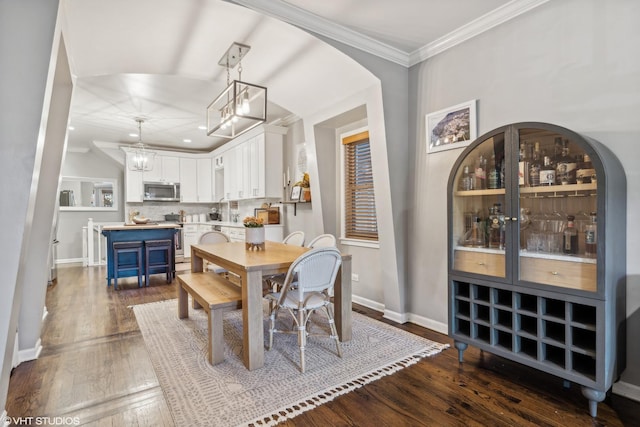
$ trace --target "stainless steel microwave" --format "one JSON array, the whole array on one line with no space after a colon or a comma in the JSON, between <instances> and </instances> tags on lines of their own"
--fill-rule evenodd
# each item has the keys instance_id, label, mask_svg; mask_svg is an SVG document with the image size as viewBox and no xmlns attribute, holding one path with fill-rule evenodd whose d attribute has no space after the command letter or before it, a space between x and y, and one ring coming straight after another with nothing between
<instances>
[{"instance_id":1,"label":"stainless steel microwave","mask_svg":"<svg viewBox=\"0 0 640 427\"><path fill-rule=\"evenodd\" d=\"M176 202L180 201L180 183L151 182L144 182L144 201L155 201Z\"/></svg>"}]
</instances>

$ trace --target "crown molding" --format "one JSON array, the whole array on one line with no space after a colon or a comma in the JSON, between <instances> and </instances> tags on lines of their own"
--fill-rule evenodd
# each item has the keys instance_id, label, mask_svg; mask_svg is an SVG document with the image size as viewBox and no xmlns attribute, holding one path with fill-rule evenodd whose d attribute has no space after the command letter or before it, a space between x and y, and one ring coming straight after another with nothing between
<instances>
[{"instance_id":1,"label":"crown molding","mask_svg":"<svg viewBox=\"0 0 640 427\"><path fill-rule=\"evenodd\" d=\"M446 50L489 30L537 7L549 1L550 0L514 0L466 24L461 27L413 52L409 56L409 66L415 65Z\"/></svg>"},{"instance_id":2,"label":"crown molding","mask_svg":"<svg viewBox=\"0 0 640 427\"><path fill-rule=\"evenodd\" d=\"M532 9L550 0L514 0L482 16L413 52L408 53L388 45L358 32L279 0L225 0L278 19L306 30L329 38L406 67L410 67L438 54L516 17Z\"/></svg>"},{"instance_id":3,"label":"crown molding","mask_svg":"<svg viewBox=\"0 0 640 427\"><path fill-rule=\"evenodd\" d=\"M306 30L329 38L406 67L410 66L408 53L353 30L302 9L279 0L225 0L225 1L243 6L253 10L275 18Z\"/></svg>"}]
</instances>

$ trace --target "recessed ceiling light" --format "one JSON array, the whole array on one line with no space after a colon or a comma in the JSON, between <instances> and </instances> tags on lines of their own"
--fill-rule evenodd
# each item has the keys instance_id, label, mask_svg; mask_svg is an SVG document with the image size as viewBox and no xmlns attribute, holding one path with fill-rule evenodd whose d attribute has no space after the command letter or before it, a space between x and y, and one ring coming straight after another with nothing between
<instances>
[{"instance_id":1,"label":"recessed ceiling light","mask_svg":"<svg viewBox=\"0 0 640 427\"><path fill-rule=\"evenodd\" d=\"M68 126L68 130L72 130L71 131L75 130L75 127L71 126Z\"/></svg>"},{"instance_id":2,"label":"recessed ceiling light","mask_svg":"<svg viewBox=\"0 0 640 427\"><path fill-rule=\"evenodd\" d=\"M130 133L129 136L132 137L138 137L138 134L136 133Z\"/></svg>"},{"instance_id":3,"label":"recessed ceiling light","mask_svg":"<svg viewBox=\"0 0 640 427\"><path fill-rule=\"evenodd\" d=\"M197 129L201 130L205 130L208 128L204 125L201 125L197 127L199 128Z\"/></svg>"},{"instance_id":4,"label":"recessed ceiling light","mask_svg":"<svg viewBox=\"0 0 640 427\"><path fill-rule=\"evenodd\" d=\"M190 143L193 141L190 139L183 139L183 142L186 143Z\"/></svg>"}]
</instances>

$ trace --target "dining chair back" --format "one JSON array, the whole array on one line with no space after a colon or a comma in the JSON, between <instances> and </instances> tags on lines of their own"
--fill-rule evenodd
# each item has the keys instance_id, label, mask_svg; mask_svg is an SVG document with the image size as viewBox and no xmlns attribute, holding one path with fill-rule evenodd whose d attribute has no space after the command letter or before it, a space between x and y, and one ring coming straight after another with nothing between
<instances>
[{"instance_id":1,"label":"dining chair back","mask_svg":"<svg viewBox=\"0 0 640 427\"><path fill-rule=\"evenodd\" d=\"M305 233L301 231L294 231L288 235L284 238L283 243L293 245L299 246L303 246L304 245L305 237Z\"/></svg>"},{"instance_id":2,"label":"dining chair back","mask_svg":"<svg viewBox=\"0 0 640 427\"><path fill-rule=\"evenodd\" d=\"M307 246L308 248L331 247L336 247L336 237L331 234L321 234L313 239Z\"/></svg>"},{"instance_id":3,"label":"dining chair back","mask_svg":"<svg viewBox=\"0 0 640 427\"><path fill-rule=\"evenodd\" d=\"M297 333L300 353L300 370L305 373L305 354L307 338L310 334L308 327L310 316L314 311L321 308L325 309L329 326L331 333L330 338L335 340L338 356L343 357L331 306L330 292L332 291L342 260L340 252L334 247L324 247L313 249L304 253L292 263L286 275L284 283L279 292L273 292L266 295L271 307L269 317L269 342L268 349L272 349L274 333ZM291 315L296 326L294 330L288 329L276 329L276 322L277 312L282 309L286 309Z\"/></svg>"},{"instance_id":4,"label":"dining chair back","mask_svg":"<svg viewBox=\"0 0 640 427\"><path fill-rule=\"evenodd\" d=\"M200 244L207 244L224 243L230 241L229 237L225 234L219 231L209 231L201 235L198 242ZM226 275L229 273L226 269L214 264L210 263L206 263L206 270L214 272L220 274Z\"/></svg>"},{"instance_id":5,"label":"dining chair back","mask_svg":"<svg viewBox=\"0 0 640 427\"><path fill-rule=\"evenodd\" d=\"M229 237L225 234L219 231L210 231L202 234L199 239L198 243L203 244L209 244L229 242Z\"/></svg>"}]
</instances>

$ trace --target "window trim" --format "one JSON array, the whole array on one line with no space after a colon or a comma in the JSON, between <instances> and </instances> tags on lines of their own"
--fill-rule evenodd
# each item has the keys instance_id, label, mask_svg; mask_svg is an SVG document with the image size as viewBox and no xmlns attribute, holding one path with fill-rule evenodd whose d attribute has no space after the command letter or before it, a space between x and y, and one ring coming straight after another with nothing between
<instances>
[{"instance_id":1,"label":"window trim","mask_svg":"<svg viewBox=\"0 0 640 427\"><path fill-rule=\"evenodd\" d=\"M341 232L340 243L346 245L373 248L379 248L379 229L377 239L361 239L350 237L346 237L346 205L345 201L346 195L346 188L345 171L346 167L345 160L346 153L345 152L347 144L364 139L362 135L366 134L366 138L369 138L369 128L365 126L351 131L340 134L339 138L340 156L340 175L339 179L340 185L341 208L340 217ZM379 219L376 211L376 221ZM371 145L369 140L369 148L371 151ZM375 185L374 187L374 198L375 196Z\"/></svg>"}]
</instances>

